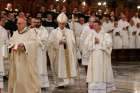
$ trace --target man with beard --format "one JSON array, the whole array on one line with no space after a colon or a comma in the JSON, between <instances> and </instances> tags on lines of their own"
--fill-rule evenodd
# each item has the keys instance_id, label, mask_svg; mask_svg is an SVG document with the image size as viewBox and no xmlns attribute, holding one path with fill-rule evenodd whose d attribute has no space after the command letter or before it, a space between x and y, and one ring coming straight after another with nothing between
<instances>
[{"instance_id":1,"label":"man with beard","mask_svg":"<svg viewBox=\"0 0 140 93\"><path fill-rule=\"evenodd\" d=\"M37 63L38 71L41 83L41 88L45 89L50 86L49 85L47 70L47 54L46 56L47 50L47 46L48 36L48 32L45 27L44 28L41 24L41 20L37 18L32 18L31 22L30 31L35 33L36 35L37 40L39 43L39 45L37 49L38 50L37 55Z\"/></svg>"}]
</instances>

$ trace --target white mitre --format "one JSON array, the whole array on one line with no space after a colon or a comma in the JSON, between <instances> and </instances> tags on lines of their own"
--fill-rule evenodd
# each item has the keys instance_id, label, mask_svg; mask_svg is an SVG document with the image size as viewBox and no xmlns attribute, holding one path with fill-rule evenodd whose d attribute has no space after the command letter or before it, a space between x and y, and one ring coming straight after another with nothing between
<instances>
[{"instance_id":1,"label":"white mitre","mask_svg":"<svg viewBox=\"0 0 140 93\"><path fill-rule=\"evenodd\" d=\"M58 23L67 23L68 18L67 17L65 13L62 13L58 15L57 20Z\"/></svg>"}]
</instances>

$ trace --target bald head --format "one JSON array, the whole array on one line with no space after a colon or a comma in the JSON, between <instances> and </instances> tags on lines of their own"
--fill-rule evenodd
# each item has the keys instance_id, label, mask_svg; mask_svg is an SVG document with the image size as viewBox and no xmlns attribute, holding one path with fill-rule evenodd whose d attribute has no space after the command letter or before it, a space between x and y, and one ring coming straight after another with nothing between
<instances>
[{"instance_id":1,"label":"bald head","mask_svg":"<svg viewBox=\"0 0 140 93\"><path fill-rule=\"evenodd\" d=\"M22 31L26 26L26 19L21 17L20 19L19 17L17 21L18 31Z\"/></svg>"},{"instance_id":2,"label":"bald head","mask_svg":"<svg viewBox=\"0 0 140 93\"><path fill-rule=\"evenodd\" d=\"M12 4L10 3L8 3L7 6L8 9L12 9Z\"/></svg>"}]
</instances>

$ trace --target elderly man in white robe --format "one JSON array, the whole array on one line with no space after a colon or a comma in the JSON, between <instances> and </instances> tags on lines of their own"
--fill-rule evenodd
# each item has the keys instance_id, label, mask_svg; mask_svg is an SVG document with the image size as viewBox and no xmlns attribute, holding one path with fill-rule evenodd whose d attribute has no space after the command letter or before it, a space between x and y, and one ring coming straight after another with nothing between
<instances>
[{"instance_id":1,"label":"elderly man in white robe","mask_svg":"<svg viewBox=\"0 0 140 93\"><path fill-rule=\"evenodd\" d=\"M36 37L40 45L38 46L37 61L38 70L40 78L41 84L41 88L46 89L48 86L49 88L49 83L47 69L47 54L46 56L47 52L47 44L48 36L48 32L45 27L44 28L41 24L41 20L36 18L31 21L34 22L33 24L32 22L32 27L34 23L35 23L35 27L29 30L35 33L36 35Z\"/></svg>"},{"instance_id":2,"label":"elderly man in white robe","mask_svg":"<svg viewBox=\"0 0 140 93\"><path fill-rule=\"evenodd\" d=\"M89 34L87 39L86 40L86 41L90 41L92 42L87 45L89 47L88 50L89 52L90 50L90 58L88 66L87 78L88 86L88 93L105 93L110 92L114 90L115 90L114 80L113 75L113 73L111 65L111 56L112 44L112 40L111 36L103 31L103 29L101 29L101 23L99 21L95 21L94 23L94 27L95 31L92 32L92 35L91 33Z\"/></svg>"},{"instance_id":3,"label":"elderly man in white robe","mask_svg":"<svg viewBox=\"0 0 140 93\"><path fill-rule=\"evenodd\" d=\"M74 38L73 31L70 30L65 27L67 22L67 16L63 13L62 13L57 17L58 25L59 27L52 31L52 32L49 37L48 43L50 52L49 55L51 61L51 65L53 69L54 77L56 82L55 82L57 87L61 87L64 86L62 87L69 85L69 84L73 84L73 79L77 77L78 75L77 67L76 54L75 40Z\"/></svg>"},{"instance_id":4,"label":"elderly man in white robe","mask_svg":"<svg viewBox=\"0 0 140 93\"><path fill-rule=\"evenodd\" d=\"M122 45L123 41L122 43L122 37L120 31L121 33L121 29L122 28L118 27L118 22L115 22L114 24L113 37L113 49L122 49L122 48L123 43Z\"/></svg>"},{"instance_id":5,"label":"elderly man in white robe","mask_svg":"<svg viewBox=\"0 0 140 93\"><path fill-rule=\"evenodd\" d=\"M23 17L19 17L17 21L18 30L14 32L14 33L11 39L10 40L10 44L9 48L11 48L11 60L9 76L8 87L8 93L41 93L41 87L38 73L37 66L37 61L36 63L37 57L37 49L39 45L38 41L36 40L36 36L34 32L30 31L26 28L26 19Z\"/></svg>"},{"instance_id":6,"label":"elderly man in white robe","mask_svg":"<svg viewBox=\"0 0 140 93\"><path fill-rule=\"evenodd\" d=\"M136 33L137 31L136 36L136 48L139 48L140 50L140 23L137 23L136 28Z\"/></svg>"},{"instance_id":7,"label":"elderly man in white robe","mask_svg":"<svg viewBox=\"0 0 140 93\"><path fill-rule=\"evenodd\" d=\"M6 19L2 17L0 17L0 93L1 93L1 89L5 88L4 87L3 83L4 81L3 80L3 76L5 76L4 63L5 63L7 58L8 58L8 43L9 39L8 38L8 34L5 28L4 27Z\"/></svg>"}]
</instances>

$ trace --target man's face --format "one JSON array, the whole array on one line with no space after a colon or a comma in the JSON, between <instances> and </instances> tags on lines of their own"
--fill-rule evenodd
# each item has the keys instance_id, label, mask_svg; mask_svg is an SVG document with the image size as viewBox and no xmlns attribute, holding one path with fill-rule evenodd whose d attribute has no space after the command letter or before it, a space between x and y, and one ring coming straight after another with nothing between
<instances>
[{"instance_id":1,"label":"man's face","mask_svg":"<svg viewBox=\"0 0 140 93\"><path fill-rule=\"evenodd\" d=\"M85 22L84 18L80 18L79 20L80 24L84 24Z\"/></svg>"},{"instance_id":2,"label":"man's face","mask_svg":"<svg viewBox=\"0 0 140 93\"><path fill-rule=\"evenodd\" d=\"M24 12L20 12L18 16L21 17L25 17L25 16Z\"/></svg>"},{"instance_id":3,"label":"man's face","mask_svg":"<svg viewBox=\"0 0 140 93\"><path fill-rule=\"evenodd\" d=\"M100 31L101 27L98 22L97 24L96 22L92 25L94 25L94 29L97 31Z\"/></svg>"},{"instance_id":4,"label":"man's face","mask_svg":"<svg viewBox=\"0 0 140 93\"><path fill-rule=\"evenodd\" d=\"M91 21L89 21L89 25L92 30L94 27L94 23Z\"/></svg>"},{"instance_id":5,"label":"man's face","mask_svg":"<svg viewBox=\"0 0 140 93\"><path fill-rule=\"evenodd\" d=\"M77 7L76 9L75 7L73 10L73 13L77 13L78 11Z\"/></svg>"},{"instance_id":6,"label":"man's face","mask_svg":"<svg viewBox=\"0 0 140 93\"><path fill-rule=\"evenodd\" d=\"M52 3L50 6L50 9L54 9L54 5Z\"/></svg>"},{"instance_id":7,"label":"man's face","mask_svg":"<svg viewBox=\"0 0 140 93\"><path fill-rule=\"evenodd\" d=\"M122 20L126 21L126 17L127 16L123 15L121 16Z\"/></svg>"},{"instance_id":8,"label":"man's face","mask_svg":"<svg viewBox=\"0 0 140 93\"><path fill-rule=\"evenodd\" d=\"M37 23L36 24L36 20L37 19L33 18L31 20L31 26L32 28L36 27Z\"/></svg>"},{"instance_id":9,"label":"man's face","mask_svg":"<svg viewBox=\"0 0 140 93\"><path fill-rule=\"evenodd\" d=\"M29 18L30 17L30 13L26 13L26 18Z\"/></svg>"},{"instance_id":10,"label":"man's face","mask_svg":"<svg viewBox=\"0 0 140 93\"><path fill-rule=\"evenodd\" d=\"M62 12L66 13L67 11L66 7L64 5L61 11Z\"/></svg>"},{"instance_id":11,"label":"man's face","mask_svg":"<svg viewBox=\"0 0 140 93\"><path fill-rule=\"evenodd\" d=\"M1 26L4 26L6 21L5 17L4 19L3 17L0 21Z\"/></svg>"},{"instance_id":12,"label":"man's face","mask_svg":"<svg viewBox=\"0 0 140 93\"><path fill-rule=\"evenodd\" d=\"M38 19L34 22L36 23L36 27L39 28L41 25L41 20Z\"/></svg>"},{"instance_id":13,"label":"man's face","mask_svg":"<svg viewBox=\"0 0 140 93\"><path fill-rule=\"evenodd\" d=\"M113 11L112 11L110 15L110 16L114 16L115 15Z\"/></svg>"},{"instance_id":14,"label":"man's face","mask_svg":"<svg viewBox=\"0 0 140 93\"><path fill-rule=\"evenodd\" d=\"M109 18L107 16L106 18L106 22L109 22Z\"/></svg>"},{"instance_id":15,"label":"man's face","mask_svg":"<svg viewBox=\"0 0 140 93\"><path fill-rule=\"evenodd\" d=\"M11 9L12 8L12 4L8 3L7 6L8 9Z\"/></svg>"},{"instance_id":16,"label":"man's face","mask_svg":"<svg viewBox=\"0 0 140 93\"><path fill-rule=\"evenodd\" d=\"M45 7L43 5L40 10L41 12L45 12Z\"/></svg>"},{"instance_id":17,"label":"man's face","mask_svg":"<svg viewBox=\"0 0 140 93\"><path fill-rule=\"evenodd\" d=\"M41 13L37 13L37 17L36 15L37 18L42 18L42 14Z\"/></svg>"},{"instance_id":18,"label":"man's face","mask_svg":"<svg viewBox=\"0 0 140 93\"><path fill-rule=\"evenodd\" d=\"M19 20L18 18L17 25L19 31L23 30L26 26L26 21L24 19L20 18Z\"/></svg>"},{"instance_id":19,"label":"man's face","mask_svg":"<svg viewBox=\"0 0 140 93\"><path fill-rule=\"evenodd\" d=\"M60 29L64 29L66 24L67 23L58 23L58 24L60 28Z\"/></svg>"},{"instance_id":20,"label":"man's face","mask_svg":"<svg viewBox=\"0 0 140 93\"><path fill-rule=\"evenodd\" d=\"M138 17L139 13L138 12L134 15L137 17Z\"/></svg>"},{"instance_id":21,"label":"man's face","mask_svg":"<svg viewBox=\"0 0 140 93\"><path fill-rule=\"evenodd\" d=\"M12 20L13 19L15 18L14 14L12 13L11 12L8 16L8 18Z\"/></svg>"},{"instance_id":22,"label":"man's face","mask_svg":"<svg viewBox=\"0 0 140 93\"><path fill-rule=\"evenodd\" d=\"M52 20L52 15L48 15L47 18L48 20Z\"/></svg>"},{"instance_id":23,"label":"man's face","mask_svg":"<svg viewBox=\"0 0 140 93\"><path fill-rule=\"evenodd\" d=\"M0 15L6 19L8 19L7 13L4 11L2 11Z\"/></svg>"}]
</instances>

